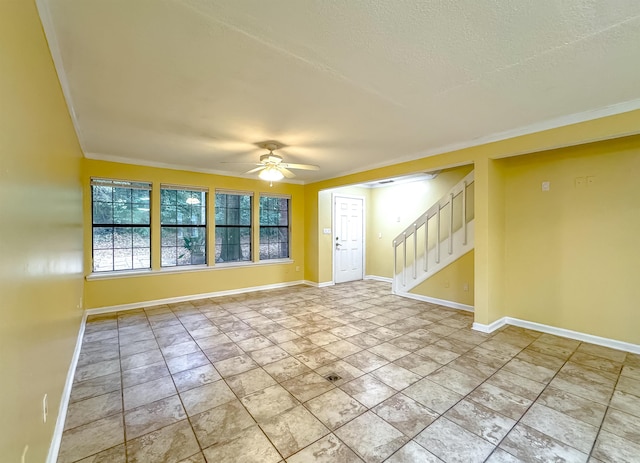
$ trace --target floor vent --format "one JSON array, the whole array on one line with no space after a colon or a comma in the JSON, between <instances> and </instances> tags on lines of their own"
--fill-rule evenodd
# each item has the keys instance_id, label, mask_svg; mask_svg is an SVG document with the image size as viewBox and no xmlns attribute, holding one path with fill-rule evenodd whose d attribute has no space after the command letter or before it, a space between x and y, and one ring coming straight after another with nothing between
<instances>
[{"instance_id":1,"label":"floor vent","mask_svg":"<svg viewBox=\"0 0 640 463\"><path fill-rule=\"evenodd\" d=\"M340 376L334 373L332 373L328 375L324 378L331 382L334 382L339 380L342 379Z\"/></svg>"}]
</instances>

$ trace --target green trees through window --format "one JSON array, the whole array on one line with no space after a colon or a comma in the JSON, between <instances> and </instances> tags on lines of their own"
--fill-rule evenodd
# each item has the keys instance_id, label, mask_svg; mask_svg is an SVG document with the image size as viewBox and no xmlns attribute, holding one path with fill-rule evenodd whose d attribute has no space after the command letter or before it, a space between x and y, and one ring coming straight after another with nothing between
<instances>
[{"instance_id":1,"label":"green trees through window","mask_svg":"<svg viewBox=\"0 0 640 463\"><path fill-rule=\"evenodd\" d=\"M207 192L202 190L175 189L170 187L161 186L161 267L173 266L206 264L207 218L206 202Z\"/></svg>"},{"instance_id":2,"label":"green trees through window","mask_svg":"<svg viewBox=\"0 0 640 463\"><path fill-rule=\"evenodd\" d=\"M252 196L249 194L217 193L215 199L215 259L216 263L251 261Z\"/></svg>"},{"instance_id":3,"label":"green trees through window","mask_svg":"<svg viewBox=\"0 0 640 463\"><path fill-rule=\"evenodd\" d=\"M280 197L260 196L260 260L277 259L289 258L289 198Z\"/></svg>"},{"instance_id":4,"label":"green trees through window","mask_svg":"<svg viewBox=\"0 0 640 463\"><path fill-rule=\"evenodd\" d=\"M94 272L140 269L150 269L150 196L151 184L147 183L99 179L91 179L92 201L92 259Z\"/></svg>"}]
</instances>

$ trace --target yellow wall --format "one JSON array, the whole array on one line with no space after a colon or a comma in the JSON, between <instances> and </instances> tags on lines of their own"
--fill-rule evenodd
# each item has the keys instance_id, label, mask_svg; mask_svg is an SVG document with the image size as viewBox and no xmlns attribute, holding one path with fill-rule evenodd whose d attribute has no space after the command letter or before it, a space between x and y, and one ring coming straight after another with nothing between
<instances>
[{"instance_id":1,"label":"yellow wall","mask_svg":"<svg viewBox=\"0 0 640 463\"><path fill-rule=\"evenodd\" d=\"M472 250L411 290L410 293L425 296L472 306L474 305L474 251Z\"/></svg>"},{"instance_id":2,"label":"yellow wall","mask_svg":"<svg viewBox=\"0 0 640 463\"><path fill-rule=\"evenodd\" d=\"M122 276L106 279L88 279L85 285L85 308L107 307L175 297L195 295L221 291L298 281L303 279L304 259L304 191L301 185L274 183L271 188L266 181L246 179L176 170L139 166L86 159L83 164L85 239L85 274L90 275L92 266L91 259L92 238L91 233L91 206L90 177L98 177L152 182L152 263L153 273L143 276ZM210 261L210 268L202 270L188 270L178 273L172 273L160 269L160 224L159 211L161 183L209 188L209 237L213 238L214 191L218 189L253 191L255 205L260 194L286 194L291 196L291 262L281 263L263 263L259 265L228 267L215 266ZM254 245L252 250L257 258L258 228L258 208L254 207L253 227ZM209 246L210 258L214 247Z\"/></svg>"},{"instance_id":3,"label":"yellow wall","mask_svg":"<svg viewBox=\"0 0 640 463\"><path fill-rule=\"evenodd\" d=\"M509 316L615 339L640 344L640 286L638 282L640 255L640 136L502 160L505 176L506 237L505 246L505 301ZM576 178L582 179L593 175L593 184L581 184ZM550 181L550 192L541 191L542 181Z\"/></svg>"},{"instance_id":4,"label":"yellow wall","mask_svg":"<svg viewBox=\"0 0 640 463\"><path fill-rule=\"evenodd\" d=\"M25 445L29 446L26 462L45 462L58 412L62 393L78 333L82 314L80 307L82 294L82 222L80 172L81 153L54 68L34 2L21 0L2 0L0 4L0 239L0 370L2 378L0 382L0 461L19 462ZM48 394L50 413L46 424L42 418L42 402L44 394Z\"/></svg>"},{"instance_id":5,"label":"yellow wall","mask_svg":"<svg viewBox=\"0 0 640 463\"><path fill-rule=\"evenodd\" d=\"M371 189L371 198L369 202L367 237L367 274L389 278L393 277L393 239L437 201L452 187L474 168L472 164L442 171L434 180L422 180L401 184Z\"/></svg>"}]
</instances>

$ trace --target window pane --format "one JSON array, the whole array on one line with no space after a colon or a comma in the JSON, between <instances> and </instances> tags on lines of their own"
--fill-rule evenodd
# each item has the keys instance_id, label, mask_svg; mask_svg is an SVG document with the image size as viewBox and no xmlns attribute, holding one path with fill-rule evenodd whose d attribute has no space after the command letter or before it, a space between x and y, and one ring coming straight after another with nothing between
<instances>
[{"instance_id":1,"label":"window pane","mask_svg":"<svg viewBox=\"0 0 640 463\"><path fill-rule=\"evenodd\" d=\"M215 258L215 262L226 262L247 261L251 261L251 226L252 220L251 199L251 195L239 195L218 193L216 196L216 210L215 214L216 222L216 235Z\"/></svg>"},{"instance_id":2,"label":"window pane","mask_svg":"<svg viewBox=\"0 0 640 463\"><path fill-rule=\"evenodd\" d=\"M146 227L136 227L132 229L133 241L133 247L136 248L150 247L150 229Z\"/></svg>"},{"instance_id":3,"label":"window pane","mask_svg":"<svg viewBox=\"0 0 640 463\"><path fill-rule=\"evenodd\" d=\"M262 196L260 200L260 259L280 259L289 257L289 198L284 198Z\"/></svg>"},{"instance_id":4,"label":"window pane","mask_svg":"<svg viewBox=\"0 0 640 463\"><path fill-rule=\"evenodd\" d=\"M113 246L113 227L94 227L93 232L93 249L111 249Z\"/></svg>"},{"instance_id":5,"label":"window pane","mask_svg":"<svg viewBox=\"0 0 640 463\"><path fill-rule=\"evenodd\" d=\"M102 271L113 271L113 252L112 248L107 250L94 250L93 255L93 268L95 272Z\"/></svg>"},{"instance_id":6,"label":"window pane","mask_svg":"<svg viewBox=\"0 0 640 463\"><path fill-rule=\"evenodd\" d=\"M133 269L142 269L150 267L150 248L133 248Z\"/></svg>"},{"instance_id":7,"label":"window pane","mask_svg":"<svg viewBox=\"0 0 640 463\"><path fill-rule=\"evenodd\" d=\"M98 224L113 224L113 205L110 201L109 203L103 202L93 202L93 223Z\"/></svg>"},{"instance_id":8,"label":"window pane","mask_svg":"<svg viewBox=\"0 0 640 463\"><path fill-rule=\"evenodd\" d=\"M137 224L144 224L150 222L150 213L148 208L142 208L134 205L132 220L132 223Z\"/></svg>"},{"instance_id":9,"label":"window pane","mask_svg":"<svg viewBox=\"0 0 640 463\"><path fill-rule=\"evenodd\" d=\"M192 265L206 264L206 192L185 189L175 190L163 189L160 193L165 195L161 205L161 240L162 246L161 266Z\"/></svg>"}]
</instances>

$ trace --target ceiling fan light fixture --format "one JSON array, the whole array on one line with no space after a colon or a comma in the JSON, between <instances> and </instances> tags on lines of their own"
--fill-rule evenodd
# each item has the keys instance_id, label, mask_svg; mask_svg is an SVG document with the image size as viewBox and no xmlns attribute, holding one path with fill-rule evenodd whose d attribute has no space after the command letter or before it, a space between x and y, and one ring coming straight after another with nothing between
<instances>
[{"instance_id":1,"label":"ceiling fan light fixture","mask_svg":"<svg viewBox=\"0 0 640 463\"><path fill-rule=\"evenodd\" d=\"M284 174L280 170L273 166L268 166L259 173L259 178L266 181L278 181L284 179Z\"/></svg>"}]
</instances>

